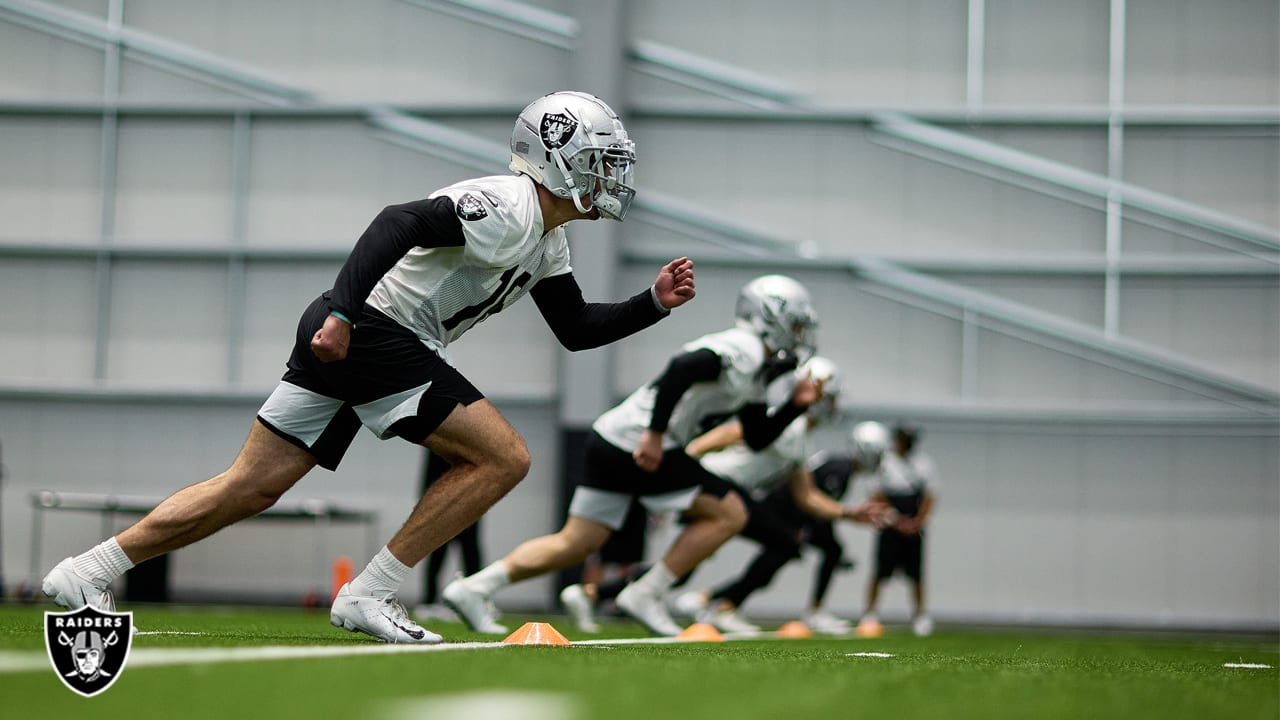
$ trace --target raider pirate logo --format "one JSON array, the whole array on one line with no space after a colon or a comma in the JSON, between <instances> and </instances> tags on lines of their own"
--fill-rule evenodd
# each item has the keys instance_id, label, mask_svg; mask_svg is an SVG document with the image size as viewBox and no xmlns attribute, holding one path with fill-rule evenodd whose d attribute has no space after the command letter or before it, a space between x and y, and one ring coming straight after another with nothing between
<instances>
[{"instance_id":1,"label":"raider pirate logo","mask_svg":"<svg viewBox=\"0 0 1280 720\"><path fill-rule=\"evenodd\" d=\"M557 113L548 113L543 116L540 126L540 135L547 149L558 149L568 142L578 127L578 122L567 114Z\"/></svg>"},{"instance_id":2,"label":"raider pirate logo","mask_svg":"<svg viewBox=\"0 0 1280 720\"><path fill-rule=\"evenodd\" d=\"M456 213L461 219L469 221L479 220L486 217L487 213L480 199L470 193L466 193L457 199L456 208Z\"/></svg>"},{"instance_id":3,"label":"raider pirate logo","mask_svg":"<svg viewBox=\"0 0 1280 720\"><path fill-rule=\"evenodd\" d=\"M76 693L90 697L105 691L117 680L128 658L132 636L132 612L119 613L99 610L86 606L72 612L45 612L45 640L51 663L63 683Z\"/></svg>"}]
</instances>

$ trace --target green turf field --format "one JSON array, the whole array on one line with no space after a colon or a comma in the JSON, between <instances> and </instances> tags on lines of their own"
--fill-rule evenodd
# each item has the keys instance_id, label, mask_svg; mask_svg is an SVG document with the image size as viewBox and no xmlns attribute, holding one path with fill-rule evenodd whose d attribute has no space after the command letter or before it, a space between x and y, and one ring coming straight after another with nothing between
<instances>
[{"instance_id":1,"label":"green turf field","mask_svg":"<svg viewBox=\"0 0 1280 720\"><path fill-rule=\"evenodd\" d=\"M882 639L749 640L720 643L583 645L571 647L491 647L410 653L265 660L210 660L227 649L291 646L296 653L312 646L335 650L384 647L331 627L323 610L134 607L135 621L143 630L200 633L135 637L130 663L108 691L88 700L68 691L53 673L43 649L42 614L53 606L0 606L0 718L70 718L89 711L96 720L108 718L329 718L468 717L655 719L660 718L932 718L1280 718L1280 642L1276 637L1138 635L940 628L932 638L917 638L892 625ZM466 708L455 713L414 703L479 692L539 692L533 699L509 698L520 710ZM495 640L447 623L430 623L450 641ZM620 622L604 626L606 638L643 637L640 627ZM591 637L571 632L564 617L504 618L512 627L527 619L550 621L573 640ZM197 656L170 658L158 650L196 649ZM1229 669L1223 663L1266 664L1272 669ZM893 657L854 657L849 653L884 653Z\"/></svg>"}]
</instances>

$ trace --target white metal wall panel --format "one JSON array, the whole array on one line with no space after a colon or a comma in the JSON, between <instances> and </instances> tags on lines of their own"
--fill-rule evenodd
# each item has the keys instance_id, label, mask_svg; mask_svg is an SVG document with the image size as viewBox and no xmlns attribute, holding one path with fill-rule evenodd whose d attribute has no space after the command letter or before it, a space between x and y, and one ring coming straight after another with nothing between
<instances>
[{"instance_id":1,"label":"white metal wall panel","mask_svg":"<svg viewBox=\"0 0 1280 720\"><path fill-rule=\"evenodd\" d=\"M1109 1L1098 0L1064 3L1047 0L986 0L985 98L988 103L1052 105L1106 103L1107 91Z\"/></svg>"},{"instance_id":2,"label":"white metal wall panel","mask_svg":"<svg viewBox=\"0 0 1280 720\"><path fill-rule=\"evenodd\" d=\"M13 100L84 100L95 99L102 96L104 57L100 50L89 48L6 22L0 23L0 97Z\"/></svg>"},{"instance_id":3,"label":"white metal wall panel","mask_svg":"<svg viewBox=\"0 0 1280 720\"><path fill-rule=\"evenodd\" d=\"M155 0L129 0L125 21L136 28L223 56L329 100L416 103L482 103L509 102L556 89L554 80L568 75L570 54L400 1L365 2L354 0L325 3L321 10L305 0L265 3L242 1L190 6Z\"/></svg>"},{"instance_id":4,"label":"white metal wall panel","mask_svg":"<svg viewBox=\"0 0 1280 720\"><path fill-rule=\"evenodd\" d=\"M159 262L119 262L113 269L109 340L107 354L107 380L125 387L174 388L217 388L225 386L227 375L227 279L225 266Z\"/></svg>"},{"instance_id":5,"label":"white metal wall panel","mask_svg":"<svg viewBox=\"0 0 1280 720\"><path fill-rule=\"evenodd\" d=\"M78 381L92 377L94 361L93 340L93 314L84 310L94 305L94 261L59 261L7 258L0 262L0 303L15 310L0 317L0 376L12 380L58 382Z\"/></svg>"},{"instance_id":6,"label":"white metal wall panel","mask_svg":"<svg viewBox=\"0 0 1280 720\"><path fill-rule=\"evenodd\" d=\"M120 123L116 210L116 242L121 245L137 244L172 246L228 246L231 234L232 205L231 190L231 126L229 122L188 120L181 123L161 120L129 119Z\"/></svg>"},{"instance_id":7,"label":"white metal wall panel","mask_svg":"<svg viewBox=\"0 0 1280 720\"><path fill-rule=\"evenodd\" d=\"M1127 131L1126 142L1125 178L1128 182L1205 206L1211 209L1280 230L1280 139L1273 130L1247 129L1165 129L1131 129Z\"/></svg>"},{"instance_id":8,"label":"white metal wall panel","mask_svg":"<svg viewBox=\"0 0 1280 720\"><path fill-rule=\"evenodd\" d=\"M0 119L0 165L5 171L0 178L0 240L57 244L95 242L100 235L102 198L100 153L101 123L96 119L10 116Z\"/></svg>"},{"instance_id":9,"label":"white metal wall panel","mask_svg":"<svg viewBox=\"0 0 1280 720\"><path fill-rule=\"evenodd\" d=\"M866 0L851 2L800 1L781 6L775 2L693 3L665 0L632 5L630 19L634 36L708 58L778 82L812 98L832 104L863 106L877 104L925 105L961 102L964 96L966 2L959 0L882 3ZM641 86L639 97L650 97Z\"/></svg>"},{"instance_id":10,"label":"white metal wall panel","mask_svg":"<svg viewBox=\"0 0 1280 720\"><path fill-rule=\"evenodd\" d=\"M1212 367L1218 367L1265 387L1280 389L1280 367L1275 360L1280 354L1280 290L1274 278L1203 278L1172 281L1161 278L1138 278L1125 280L1122 290L1123 296L1122 331L1128 336L1172 350Z\"/></svg>"},{"instance_id":11,"label":"white metal wall panel","mask_svg":"<svg viewBox=\"0 0 1280 720\"><path fill-rule=\"evenodd\" d=\"M1280 4L1272 0L1227 0L1205 4L1196 0L1127 0L1127 30L1126 97L1129 102L1159 104L1276 104L1280 99Z\"/></svg>"}]
</instances>

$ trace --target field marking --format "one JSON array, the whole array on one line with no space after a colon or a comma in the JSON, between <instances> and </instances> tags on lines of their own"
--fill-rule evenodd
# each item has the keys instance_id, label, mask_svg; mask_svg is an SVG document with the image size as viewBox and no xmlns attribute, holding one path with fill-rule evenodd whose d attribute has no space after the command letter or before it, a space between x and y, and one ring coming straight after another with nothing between
<instances>
[{"instance_id":1,"label":"field marking","mask_svg":"<svg viewBox=\"0 0 1280 720\"><path fill-rule=\"evenodd\" d=\"M432 645L412 644L371 645L281 646L230 647L214 648L131 648L127 668L191 664L202 664L275 660L417 653L501 647L509 647L500 642L463 642ZM0 652L0 674L27 672L51 668L47 653L31 652Z\"/></svg>"},{"instance_id":2,"label":"field marking","mask_svg":"<svg viewBox=\"0 0 1280 720\"><path fill-rule=\"evenodd\" d=\"M418 720L423 717L436 720L483 720L491 718L520 718L524 720L571 720L587 716L580 699L567 693L496 688L488 690L400 699L374 704L368 715L376 720Z\"/></svg>"},{"instance_id":3,"label":"field marking","mask_svg":"<svg viewBox=\"0 0 1280 720\"><path fill-rule=\"evenodd\" d=\"M1257 663L1224 663L1223 668L1251 669L1272 669L1272 665Z\"/></svg>"},{"instance_id":4,"label":"field marking","mask_svg":"<svg viewBox=\"0 0 1280 720\"><path fill-rule=\"evenodd\" d=\"M894 654L878 652L860 652L856 653L847 653L846 656L851 657L889 658L895 657Z\"/></svg>"},{"instance_id":5,"label":"field marking","mask_svg":"<svg viewBox=\"0 0 1280 720\"><path fill-rule=\"evenodd\" d=\"M131 648L127 668L189 664L201 664L317 658L434 652L511 647L522 647L497 641L487 642L463 642L434 644L389 644L301 646L258 646L195 648ZM0 651L0 675L51 669L47 653L37 652ZM673 637L645 637L640 638L606 639L573 641L570 646L602 646L636 644L685 644L689 641ZM759 635L728 633L725 640L760 639ZM201 634L164 631L163 634ZM162 634L162 630L156 632L138 634Z\"/></svg>"},{"instance_id":6,"label":"field marking","mask_svg":"<svg viewBox=\"0 0 1280 720\"><path fill-rule=\"evenodd\" d=\"M202 636L205 634L201 632L173 631L141 631L133 633L136 636L157 636L166 635L189 636Z\"/></svg>"}]
</instances>

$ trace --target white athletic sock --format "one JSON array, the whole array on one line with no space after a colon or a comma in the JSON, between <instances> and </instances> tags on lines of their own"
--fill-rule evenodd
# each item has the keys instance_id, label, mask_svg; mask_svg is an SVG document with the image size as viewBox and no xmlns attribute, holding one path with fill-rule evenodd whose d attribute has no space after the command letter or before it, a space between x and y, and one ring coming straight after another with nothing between
<instances>
[{"instance_id":1,"label":"white athletic sock","mask_svg":"<svg viewBox=\"0 0 1280 720\"><path fill-rule=\"evenodd\" d=\"M352 595L380 597L397 592L411 569L392 555L388 548L384 546L365 568L349 585Z\"/></svg>"},{"instance_id":2,"label":"white athletic sock","mask_svg":"<svg viewBox=\"0 0 1280 720\"><path fill-rule=\"evenodd\" d=\"M678 578L661 561L656 563L643 575L632 583L639 590L656 597L661 597L669 590Z\"/></svg>"},{"instance_id":3,"label":"white athletic sock","mask_svg":"<svg viewBox=\"0 0 1280 720\"><path fill-rule=\"evenodd\" d=\"M103 588L135 565L122 550L114 536L73 559L73 567L78 574Z\"/></svg>"},{"instance_id":4,"label":"white athletic sock","mask_svg":"<svg viewBox=\"0 0 1280 720\"><path fill-rule=\"evenodd\" d=\"M483 594L487 597L492 595L499 589L512 583L502 559L493 563L465 579L466 584L474 590Z\"/></svg>"}]
</instances>

